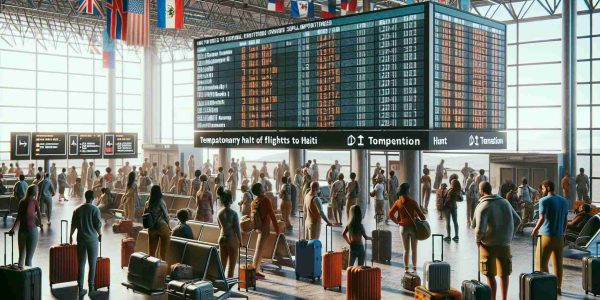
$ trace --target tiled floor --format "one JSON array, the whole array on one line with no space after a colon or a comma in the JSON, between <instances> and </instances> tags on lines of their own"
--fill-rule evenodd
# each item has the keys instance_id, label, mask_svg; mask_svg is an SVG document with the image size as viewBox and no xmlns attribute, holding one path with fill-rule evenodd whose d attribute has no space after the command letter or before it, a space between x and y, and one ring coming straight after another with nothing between
<instances>
[{"instance_id":1,"label":"tiled floor","mask_svg":"<svg viewBox=\"0 0 600 300\"><path fill-rule=\"evenodd\" d=\"M343 299L345 295L345 274L344 274L342 292L323 290L319 282L313 284L308 281L295 281L294 269L284 268L280 271L266 272L268 278L258 282L258 290L247 293L251 299ZM65 203L55 201L54 206L54 216L52 228L41 233L33 265L42 267L43 299L76 299L76 283L57 284L51 291L47 275L49 247L60 243L60 219L70 219L73 208L81 202L74 200ZM476 278L477 272L476 266L477 256L472 230L466 227L464 203L461 203L459 209L460 242L444 243L444 258L452 265L452 286L458 288L463 280ZM102 293L93 299L143 299L150 298L125 289L120 283L126 279L126 270L120 270L120 235L112 233L111 224L107 222L104 226L103 255L111 258L111 290L101 289ZM383 270L382 294L384 299L412 299L412 293L401 289L400 280L403 273L402 248L397 225L386 226L393 234L393 257L390 265L374 264ZM513 275L511 276L509 298L518 300L518 274L531 271L531 238L517 236L513 243ZM586 298L581 287L581 261L572 259L565 259L565 271L562 299L594 299L590 295ZM418 272L422 275L422 263L431 259L431 240L419 244ZM445 225L432 214L430 220L433 233L445 233ZM334 248L342 247L344 241L341 237L342 228L334 228ZM367 213L365 226L369 232L374 228L372 207ZM13 223L9 220L8 224L1 226L0 231L6 232ZM289 234L290 238L297 239L297 230ZM167 299L166 295L152 298ZM435 249L439 249L438 243Z\"/></svg>"}]
</instances>

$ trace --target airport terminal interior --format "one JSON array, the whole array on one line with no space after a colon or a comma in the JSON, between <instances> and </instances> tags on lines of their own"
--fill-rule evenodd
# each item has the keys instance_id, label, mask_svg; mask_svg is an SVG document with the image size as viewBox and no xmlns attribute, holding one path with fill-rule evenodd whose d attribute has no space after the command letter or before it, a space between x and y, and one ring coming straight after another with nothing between
<instances>
[{"instance_id":1,"label":"airport terminal interior","mask_svg":"<svg viewBox=\"0 0 600 300\"><path fill-rule=\"evenodd\" d=\"M0 254L0 299L383 299L598 299L600 293L600 0L0 0Z\"/></svg>"}]
</instances>

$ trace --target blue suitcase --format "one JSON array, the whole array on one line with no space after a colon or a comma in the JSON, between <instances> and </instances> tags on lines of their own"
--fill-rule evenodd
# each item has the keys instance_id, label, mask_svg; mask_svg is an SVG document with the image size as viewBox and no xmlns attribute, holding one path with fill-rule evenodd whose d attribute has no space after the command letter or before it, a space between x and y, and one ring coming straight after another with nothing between
<instances>
[{"instance_id":1,"label":"blue suitcase","mask_svg":"<svg viewBox=\"0 0 600 300\"><path fill-rule=\"evenodd\" d=\"M296 243L296 258L295 267L296 279L304 278L308 278L313 281L320 279L322 272L322 245L320 240L311 240L299 239ZM299 217L300 224L302 224L302 217ZM302 232L303 227L300 227L300 232Z\"/></svg>"}]
</instances>

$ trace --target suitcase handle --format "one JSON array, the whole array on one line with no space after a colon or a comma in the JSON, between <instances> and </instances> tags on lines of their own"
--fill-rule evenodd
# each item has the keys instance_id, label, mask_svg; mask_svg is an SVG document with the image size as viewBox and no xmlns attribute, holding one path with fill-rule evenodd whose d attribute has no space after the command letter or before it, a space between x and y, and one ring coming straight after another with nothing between
<instances>
[{"instance_id":1,"label":"suitcase handle","mask_svg":"<svg viewBox=\"0 0 600 300\"><path fill-rule=\"evenodd\" d=\"M443 261L444 252L443 249L443 241L444 235L442 234L433 234L431 235L432 241L432 261L435 261L434 255L435 253L435 238L436 236L440 237L441 249L441 261Z\"/></svg>"},{"instance_id":2,"label":"suitcase handle","mask_svg":"<svg viewBox=\"0 0 600 300\"><path fill-rule=\"evenodd\" d=\"M7 244L8 246L7 240L7 236L11 236L11 266L14 262L14 236L12 236L8 233L10 232L5 232L4 235L4 264L5 266L8 265L7 262Z\"/></svg>"},{"instance_id":3,"label":"suitcase handle","mask_svg":"<svg viewBox=\"0 0 600 300\"><path fill-rule=\"evenodd\" d=\"M61 228L60 243L62 244L66 244L68 241L68 232L65 236L65 243L63 243L63 224L67 223L66 224L66 226L65 226L67 230L65 231L68 231L68 221L66 220L61 220Z\"/></svg>"},{"instance_id":4,"label":"suitcase handle","mask_svg":"<svg viewBox=\"0 0 600 300\"><path fill-rule=\"evenodd\" d=\"M303 238L301 236L304 231L304 226L302 226L302 225L304 218L303 214L304 212L302 210L297 212L299 213L298 219L299 223L298 234L298 240L303 240Z\"/></svg>"},{"instance_id":5,"label":"suitcase handle","mask_svg":"<svg viewBox=\"0 0 600 300\"><path fill-rule=\"evenodd\" d=\"M480 283L481 281L481 268L480 251L482 246L483 248L483 244L481 244L477 247L478 249L478 253L477 260L478 270L477 274L478 278L477 278Z\"/></svg>"},{"instance_id":6,"label":"suitcase handle","mask_svg":"<svg viewBox=\"0 0 600 300\"><path fill-rule=\"evenodd\" d=\"M325 250L327 252L333 252L333 226L326 224L325 237L326 237ZM331 228L330 229L331 239L330 244L331 242L331 250L329 251L327 250L328 242L327 227Z\"/></svg>"}]
</instances>

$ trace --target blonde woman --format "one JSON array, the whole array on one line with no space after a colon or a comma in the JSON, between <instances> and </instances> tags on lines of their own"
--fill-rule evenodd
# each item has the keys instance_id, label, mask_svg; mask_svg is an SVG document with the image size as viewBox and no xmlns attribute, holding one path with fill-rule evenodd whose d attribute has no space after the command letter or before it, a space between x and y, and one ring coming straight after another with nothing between
<instances>
[{"instance_id":1,"label":"blonde woman","mask_svg":"<svg viewBox=\"0 0 600 300\"><path fill-rule=\"evenodd\" d=\"M125 219L133 220L135 216L135 211L138 194L137 184L135 182L135 172L130 172L128 176L128 182L127 180L126 190L121 203L120 209L125 210Z\"/></svg>"}]
</instances>

